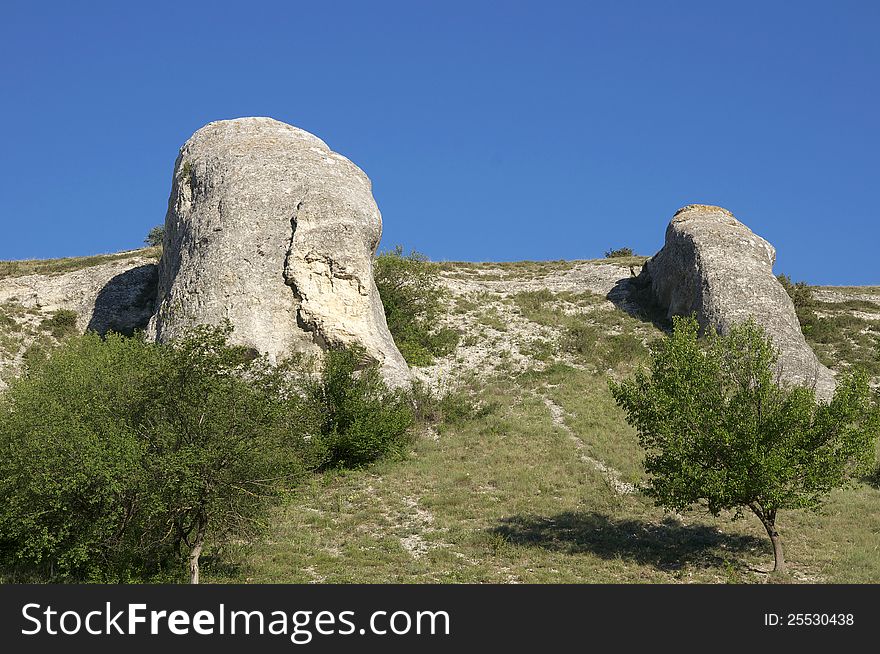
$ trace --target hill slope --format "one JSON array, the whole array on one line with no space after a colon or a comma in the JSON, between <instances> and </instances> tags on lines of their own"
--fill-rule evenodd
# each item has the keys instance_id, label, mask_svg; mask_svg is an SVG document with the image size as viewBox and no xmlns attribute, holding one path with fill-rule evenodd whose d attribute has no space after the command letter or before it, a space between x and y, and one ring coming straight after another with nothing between
<instances>
[{"instance_id":1,"label":"hill slope","mask_svg":"<svg viewBox=\"0 0 880 654\"><path fill-rule=\"evenodd\" d=\"M446 321L464 332L458 351L418 373L437 390L463 389L469 401L449 407L439 431L417 441L407 461L382 463L369 470L320 478L277 511L267 540L248 549L237 571L217 571L212 579L263 582L476 582L504 583L579 582L764 582L773 558L761 526L754 520L713 519L702 514L667 515L634 489L642 478L641 453L634 431L625 423L607 388L607 375L624 376L647 357L645 344L663 332L624 301L631 260L579 262L521 262L506 264L443 263L443 277L453 296ZM785 512L780 519L792 570L782 580L809 582L876 582L880 577L876 535L880 527L880 489L868 479L851 489L835 492L823 513ZM850 333L872 336L880 333L880 321L862 306L850 321L852 299L872 303L880 310L880 294L876 288L815 288L827 315L848 326L826 344L825 359L838 371L851 363L833 356L844 351L868 356L849 340Z\"/></svg>"},{"instance_id":2,"label":"hill slope","mask_svg":"<svg viewBox=\"0 0 880 654\"><path fill-rule=\"evenodd\" d=\"M698 513L666 514L635 490L643 475L637 437L611 399L606 378L625 376L647 356L646 344L662 334L663 321L626 302L631 264L637 270L643 258L579 262L443 263L442 276L452 295L445 321L463 333L457 351L416 372L427 384L446 396L438 429L417 440L407 460L383 462L366 470L317 477L275 511L266 539L241 547L235 568L206 565L206 581L309 582L762 582L773 558L760 525L753 520L710 519ZM34 346L46 348L64 336L50 322L59 310L75 311L80 330L92 322L88 304L113 277L150 264L156 252L139 251L111 260L83 261L78 270L45 262L17 268L0 266L0 357L7 377L16 373ZM880 492L875 481L868 480L835 494L822 514L786 511L779 520L792 568L787 579L824 582L876 582L880 577L876 535L880 529ZM825 363L838 371L854 364L876 365L872 346L880 330L880 287L829 288L813 288L817 327L811 341Z\"/></svg>"}]
</instances>

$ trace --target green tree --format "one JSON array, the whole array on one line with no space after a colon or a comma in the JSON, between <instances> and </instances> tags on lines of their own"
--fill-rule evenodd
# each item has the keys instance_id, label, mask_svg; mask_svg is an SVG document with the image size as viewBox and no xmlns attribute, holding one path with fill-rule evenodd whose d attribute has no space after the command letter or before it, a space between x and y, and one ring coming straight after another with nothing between
<instances>
[{"instance_id":1,"label":"green tree","mask_svg":"<svg viewBox=\"0 0 880 654\"><path fill-rule=\"evenodd\" d=\"M151 228L144 240L144 244L150 247L154 247L161 246L163 242L165 229L163 225L158 225Z\"/></svg>"},{"instance_id":2,"label":"green tree","mask_svg":"<svg viewBox=\"0 0 880 654\"><path fill-rule=\"evenodd\" d=\"M620 248L607 250L604 254L605 258L620 258L631 257L635 255L632 249L628 247L622 247Z\"/></svg>"},{"instance_id":3,"label":"green tree","mask_svg":"<svg viewBox=\"0 0 880 654\"><path fill-rule=\"evenodd\" d=\"M0 397L0 492L6 500L0 507L0 562L7 571L21 568L51 580L122 581L145 578L173 570L183 561L189 562L191 582L198 583L200 558L206 542L219 543L232 536L247 536L257 530L268 503L320 463L311 442L319 422L285 374L243 348L228 345L229 328L202 328L178 345L159 345L111 334L104 340L93 333L69 339L46 360L37 362Z\"/></svg>"},{"instance_id":4,"label":"green tree","mask_svg":"<svg viewBox=\"0 0 880 654\"><path fill-rule=\"evenodd\" d=\"M759 518L773 544L776 571L784 569L785 561L777 523L778 510L801 508L817 509L830 491L871 468L878 420L865 374L842 375L831 402L817 402L813 391L805 387L784 387L777 382L777 354L764 330L751 321L732 328L726 336L710 333L704 344L698 338L698 323L692 318L675 318L673 333L654 349L649 371L641 370L631 380L610 383L613 396L639 434L640 443L646 450L647 492L664 508L678 510L699 503L716 516L723 510L735 510L737 518L747 508Z\"/></svg>"},{"instance_id":5,"label":"green tree","mask_svg":"<svg viewBox=\"0 0 880 654\"><path fill-rule=\"evenodd\" d=\"M375 260L375 281L381 297L388 326L397 346L408 363L415 366L430 365L435 357L451 352L459 341L458 331L438 326L448 294L440 282L439 267L424 256L414 251L405 256L400 245L392 250L381 254Z\"/></svg>"},{"instance_id":6,"label":"green tree","mask_svg":"<svg viewBox=\"0 0 880 654\"><path fill-rule=\"evenodd\" d=\"M409 429L415 421L411 403L405 392L388 390L375 363L369 360L362 348L353 347L343 350L333 350L326 353L320 375L306 381L303 396L311 408L310 415L317 416L319 426L313 444L321 457L321 468L359 467L388 454L401 454L410 442Z\"/></svg>"},{"instance_id":7,"label":"green tree","mask_svg":"<svg viewBox=\"0 0 880 654\"><path fill-rule=\"evenodd\" d=\"M149 419L138 421L147 454L142 467L148 479L142 532L170 540L174 551L186 551L191 581L198 584L200 556L207 541L222 542L231 536L246 537L259 531L266 502L294 485L320 462L311 441L318 425L318 419L296 393L284 372L272 367L247 348L231 346L226 342L232 327L198 327L178 345L162 348L157 378L164 381L152 392L144 415Z\"/></svg>"}]
</instances>

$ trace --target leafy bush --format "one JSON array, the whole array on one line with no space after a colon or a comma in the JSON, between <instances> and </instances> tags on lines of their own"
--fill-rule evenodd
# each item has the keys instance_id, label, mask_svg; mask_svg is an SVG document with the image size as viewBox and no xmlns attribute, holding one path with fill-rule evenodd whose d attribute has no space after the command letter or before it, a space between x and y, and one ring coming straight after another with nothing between
<instances>
[{"instance_id":1,"label":"leafy bush","mask_svg":"<svg viewBox=\"0 0 880 654\"><path fill-rule=\"evenodd\" d=\"M56 338L60 338L76 332L78 316L76 312L68 309L59 309L53 313L51 317L44 319L41 323L41 328L48 332Z\"/></svg>"},{"instance_id":2,"label":"leafy bush","mask_svg":"<svg viewBox=\"0 0 880 654\"><path fill-rule=\"evenodd\" d=\"M613 249L609 250L604 253L605 258L617 258L630 257L634 256L633 250L628 247L621 247L623 248Z\"/></svg>"},{"instance_id":3,"label":"leafy bush","mask_svg":"<svg viewBox=\"0 0 880 654\"><path fill-rule=\"evenodd\" d=\"M864 373L841 376L831 403L817 403L813 391L805 387L783 387L775 384L777 354L766 332L752 321L733 328L724 337L711 332L705 344L698 340L698 324L694 318L676 318L672 334L653 351L650 371L639 371L633 380L610 383L612 394L638 432L641 444L647 451L645 467L651 478L647 490L665 509L680 510L698 502L716 516L723 510L749 510L759 518L773 544L776 570L784 568L782 545L776 524L778 510L802 508L817 509L831 490L868 471L874 461L879 416Z\"/></svg>"},{"instance_id":4,"label":"leafy bush","mask_svg":"<svg viewBox=\"0 0 880 654\"><path fill-rule=\"evenodd\" d=\"M647 349L640 338L636 335L631 333L623 333L609 336L605 342L602 357L603 363L606 368L614 368L624 362L636 360L646 355Z\"/></svg>"},{"instance_id":5,"label":"leafy bush","mask_svg":"<svg viewBox=\"0 0 880 654\"><path fill-rule=\"evenodd\" d=\"M518 293L512 297L514 302L521 312L527 315L533 314L542 311L546 304L554 301L556 297L549 289L540 289L535 291L526 291Z\"/></svg>"},{"instance_id":6,"label":"leafy bush","mask_svg":"<svg viewBox=\"0 0 880 654\"><path fill-rule=\"evenodd\" d=\"M566 327L561 340L561 344L564 351L581 356L589 356L596 350L599 337L599 332L594 326L578 321L573 321Z\"/></svg>"},{"instance_id":7,"label":"leafy bush","mask_svg":"<svg viewBox=\"0 0 880 654\"><path fill-rule=\"evenodd\" d=\"M411 404L403 392L390 390L383 381L376 364L362 365L365 358L363 350L355 348L327 352L320 377L306 383L305 396L318 422L314 445L320 453L321 468L358 467L386 455L401 455L409 443L408 431L414 420Z\"/></svg>"},{"instance_id":8,"label":"leafy bush","mask_svg":"<svg viewBox=\"0 0 880 654\"><path fill-rule=\"evenodd\" d=\"M498 408L496 404L481 402L465 389L461 388L451 389L441 393L432 392L423 382L415 381L410 394L411 402L415 409L415 419L421 423L433 425L451 425L486 416L492 413Z\"/></svg>"},{"instance_id":9,"label":"leafy bush","mask_svg":"<svg viewBox=\"0 0 880 654\"><path fill-rule=\"evenodd\" d=\"M409 364L417 366L430 365L435 357L449 353L457 346L460 334L455 330L438 326L448 294L440 283L439 266L427 260L425 256L414 251L404 256L402 246L397 246L394 250L380 254L375 260L375 279L382 301L389 329L401 353Z\"/></svg>"},{"instance_id":10,"label":"leafy bush","mask_svg":"<svg viewBox=\"0 0 880 654\"><path fill-rule=\"evenodd\" d=\"M814 309L816 303L811 289L809 285L802 281L794 283L788 275L780 274L777 278L792 300L796 310Z\"/></svg>"},{"instance_id":11,"label":"leafy bush","mask_svg":"<svg viewBox=\"0 0 880 654\"><path fill-rule=\"evenodd\" d=\"M226 345L229 329L201 328L178 346L163 346L111 334L104 340L92 333L69 340L13 384L0 399L0 492L6 500L0 507L0 566L53 581L126 581L176 573L183 560L189 560L191 580L198 581L200 556L205 544L254 532L267 502L316 465L309 437L318 425L293 392L286 378L243 349Z\"/></svg>"},{"instance_id":12,"label":"leafy bush","mask_svg":"<svg viewBox=\"0 0 880 654\"><path fill-rule=\"evenodd\" d=\"M793 283L788 275L777 275L777 278L792 300L802 331L806 338L815 343L831 343L841 340L841 333L838 326L833 319L826 318L820 318L815 311L817 304L809 285L802 281Z\"/></svg>"},{"instance_id":13,"label":"leafy bush","mask_svg":"<svg viewBox=\"0 0 880 654\"><path fill-rule=\"evenodd\" d=\"M144 240L144 244L149 247L157 247L163 245L164 233L165 229L163 225L158 225L151 228Z\"/></svg>"}]
</instances>

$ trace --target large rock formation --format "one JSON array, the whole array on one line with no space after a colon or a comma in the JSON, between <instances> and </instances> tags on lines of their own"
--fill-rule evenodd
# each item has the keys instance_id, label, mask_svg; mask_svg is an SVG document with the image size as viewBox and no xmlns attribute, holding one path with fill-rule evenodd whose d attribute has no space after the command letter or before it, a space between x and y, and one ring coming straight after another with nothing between
<instances>
[{"instance_id":1,"label":"large rock formation","mask_svg":"<svg viewBox=\"0 0 880 654\"><path fill-rule=\"evenodd\" d=\"M667 229L664 247L645 264L635 285L650 288L654 300L667 310L668 316L695 314L702 328L710 326L724 334L732 325L745 321L751 316L766 329L779 352L782 379L788 382L815 385L817 396L826 400L832 394L835 384L833 374L821 364L804 339L791 299L772 272L776 253L772 245L755 234L728 211L720 207L704 205L689 205L676 212Z\"/></svg>"},{"instance_id":2,"label":"large rock formation","mask_svg":"<svg viewBox=\"0 0 880 654\"><path fill-rule=\"evenodd\" d=\"M178 337L195 324L216 324L227 318L234 327L232 341L252 347L278 361L295 352L317 352L331 347L359 344L379 363L385 379L394 387L409 383L409 370L388 332L384 311L373 278L372 257L381 237L381 216L371 192L371 181L358 167L310 133L269 118L245 118L210 123L196 132L181 148L175 167L165 226L164 252L159 267L158 301L147 334L163 342Z\"/></svg>"}]
</instances>

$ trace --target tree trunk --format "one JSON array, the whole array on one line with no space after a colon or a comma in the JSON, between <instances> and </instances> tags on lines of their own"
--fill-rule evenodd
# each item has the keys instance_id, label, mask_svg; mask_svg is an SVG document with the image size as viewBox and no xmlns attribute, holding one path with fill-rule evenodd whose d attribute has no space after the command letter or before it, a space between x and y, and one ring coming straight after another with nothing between
<instances>
[{"instance_id":1,"label":"tree trunk","mask_svg":"<svg viewBox=\"0 0 880 654\"><path fill-rule=\"evenodd\" d=\"M775 525L768 530L774 550L774 555L775 559L774 570L776 572L781 571L785 569L785 563L781 540L778 533L775 528ZM772 529L772 534L770 530L770 529Z\"/></svg>"},{"instance_id":2,"label":"tree trunk","mask_svg":"<svg viewBox=\"0 0 880 654\"><path fill-rule=\"evenodd\" d=\"M198 584L200 572L199 559L202 551L204 538L204 528L203 523L200 519L197 535L190 553L189 560L190 584Z\"/></svg>"},{"instance_id":3,"label":"tree trunk","mask_svg":"<svg viewBox=\"0 0 880 654\"><path fill-rule=\"evenodd\" d=\"M781 539L775 525L776 515L776 510L765 511L759 504L754 504L749 506L761 521L771 541L774 552L774 572L779 572L785 570L785 562Z\"/></svg>"}]
</instances>

